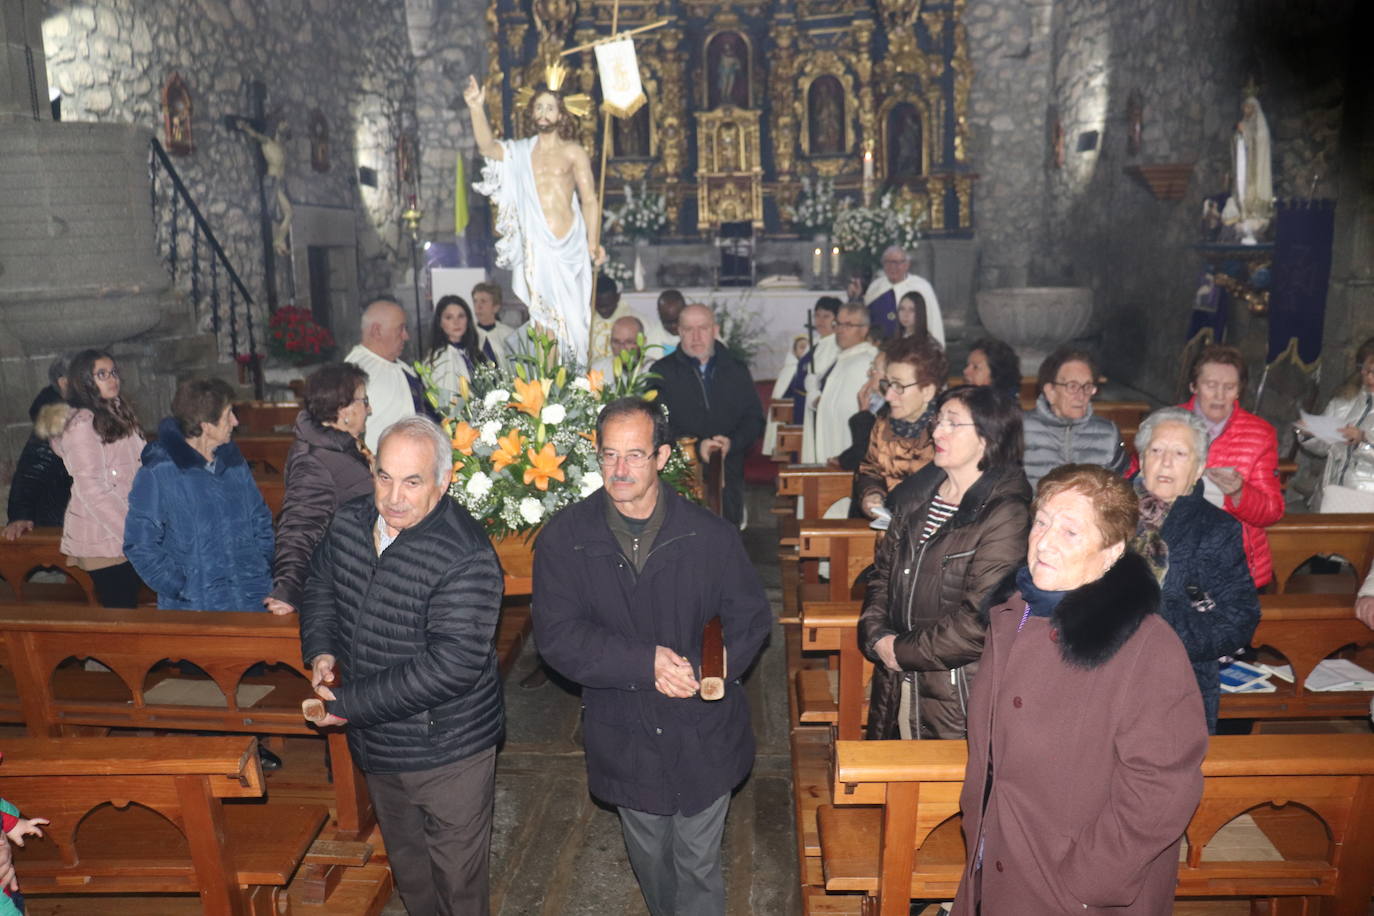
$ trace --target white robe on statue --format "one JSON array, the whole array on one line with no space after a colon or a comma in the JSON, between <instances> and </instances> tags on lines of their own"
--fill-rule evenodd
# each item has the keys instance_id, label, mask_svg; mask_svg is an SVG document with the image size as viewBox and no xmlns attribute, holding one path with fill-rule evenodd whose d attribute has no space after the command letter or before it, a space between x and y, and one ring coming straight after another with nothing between
<instances>
[{"instance_id":1,"label":"white robe on statue","mask_svg":"<svg viewBox=\"0 0 1374 916\"><path fill-rule=\"evenodd\" d=\"M941 346L945 347L945 335L940 307L933 286L922 276L911 274L895 285L882 273L871 283L864 295L864 304L869 307L873 326L886 327L890 334L897 325L896 308L902 297L909 292L919 293L925 300L927 325L930 334ZM880 316L873 315L875 303L880 299L884 300L879 305Z\"/></svg>"},{"instance_id":2,"label":"white robe on statue","mask_svg":"<svg viewBox=\"0 0 1374 916\"><path fill-rule=\"evenodd\" d=\"M591 303L593 278L585 225L577 193L573 193L571 205L574 222L562 239L553 236L540 204L531 163L531 154L538 137L501 141L504 160L486 159L481 181L472 185L476 191L491 198L497 209L496 265L511 270L514 296L527 304L531 321L550 329L558 341L563 361L575 360L580 365L588 364Z\"/></svg>"},{"instance_id":3,"label":"white robe on statue","mask_svg":"<svg viewBox=\"0 0 1374 916\"><path fill-rule=\"evenodd\" d=\"M831 370L824 376L816 412L815 438L816 460L822 462L837 456L852 444L848 421L860 408L857 401L858 394L867 381L868 372L878 352L877 348L868 342L863 342L848 349L840 351Z\"/></svg>"},{"instance_id":4,"label":"white robe on statue","mask_svg":"<svg viewBox=\"0 0 1374 916\"><path fill-rule=\"evenodd\" d=\"M835 338L832 334L820 338L813 347L812 363L804 381L804 385L807 397L803 420L803 442L801 459L802 463L816 463L825 460L817 455L815 435L816 415L820 391L820 379L834 363L839 351Z\"/></svg>"}]
</instances>

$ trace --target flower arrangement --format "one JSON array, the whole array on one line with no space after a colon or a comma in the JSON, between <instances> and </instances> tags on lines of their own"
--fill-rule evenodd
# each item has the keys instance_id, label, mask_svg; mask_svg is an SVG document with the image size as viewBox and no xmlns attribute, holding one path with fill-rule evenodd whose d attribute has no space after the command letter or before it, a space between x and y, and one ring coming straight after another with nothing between
<instances>
[{"instance_id":1,"label":"flower arrangement","mask_svg":"<svg viewBox=\"0 0 1374 916\"><path fill-rule=\"evenodd\" d=\"M925 215L915 215L909 207L895 206L892 191L883 195L877 207L856 207L845 204L840 207L834 223L834 242L843 250L850 266L865 273L875 273L881 262L882 252L891 245L898 245L910 252L917 248Z\"/></svg>"},{"instance_id":2,"label":"flower arrangement","mask_svg":"<svg viewBox=\"0 0 1374 916\"><path fill-rule=\"evenodd\" d=\"M832 232L838 210L836 201L834 179L820 177L813 182L807 175L801 178L802 190L799 203L795 206L786 208L783 215L797 227L802 234L828 234Z\"/></svg>"},{"instance_id":3,"label":"flower arrangement","mask_svg":"<svg viewBox=\"0 0 1374 916\"><path fill-rule=\"evenodd\" d=\"M454 476L449 494L485 525L492 536L532 532L557 511L594 493L603 483L595 445L595 421L603 405L628 394L653 398L642 356L617 360L612 384L596 369L578 376L558 364L554 339L532 328L528 331L534 355L514 357L514 370L504 370L488 364L479 367L471 379L461 379L461 401L442 406L427 365L414 364L428 386L428 397L443 416L442 424L452 443ZM661 476L682 493L691 489L692 470L676 446Z\"/></svg>"},{"instance_id":4,"label":"flower arrangement","mask_svg":"<svg viewBox=\"0 0 1374 916\"><path fill-rule=\"evenodd\" d=\"M275 310L269 321L268 350L270 355L298 366L326 360L331 356L335 348L335 341L329 330L315 323L309 310L293 306L286 306Z\"/></svg>"},{"instance_id":5,"label":"flower arrangement","mask_svg":"<svg viewBox=\"0 0 1374 916\"><path fill-rule=\"evenodd\" d=\"M749 293L736 300L712 301L710 306L715 314L718 326L719 339L731 353L747 365L751 363L764 344L767 334L759 315L749 308Z\"/></svg>"},{"instance_id":6,"label":"flower arrangement","mask_svg":"<svg viewBox=\"0 0 1374 916\"><path fill-rule=\"evenodd\" d=\"M634 272L632 268L620 262L608 259L601 267L601 273L607 276L615 282L618 289L624 290L632 286L634 279Z\"/></svg>"},{"instance_id":7,"label":"flower arrangement","mask_svg":"<svg viewBox=\"0 0 1374 916\"><path fill-rule=\"evenodd\" d=\"M640 241L652 240L665 229L668 223L664 194L649 192L646 182L641 182L637 193L632 184L627 182L624 187L625 201L619 209L607 209L604 219L604 228L606 232L618 238Z\"/></svg>"}]
</instances>

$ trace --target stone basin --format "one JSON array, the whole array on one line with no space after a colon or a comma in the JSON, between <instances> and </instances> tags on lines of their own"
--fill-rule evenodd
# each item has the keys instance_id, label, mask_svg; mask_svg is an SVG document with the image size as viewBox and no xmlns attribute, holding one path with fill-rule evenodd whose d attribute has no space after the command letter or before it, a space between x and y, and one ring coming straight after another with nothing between
<instances>
[{"instance_id":1,"label":"stone basin","mask_svg":"<svg viewBox=\"0 0 1374 916\"><path fill-rule=\"evenodd\" d=\"M1023 287L981 290L976 295L977 312L981 323L991 335L1009 344L1017 351L1024 369L1032 374L1047 354L1060 344L1076 338L1086 330L1092 318L1093 308L1092 289L1083 287Z\"/></svg>"}]
</instances>

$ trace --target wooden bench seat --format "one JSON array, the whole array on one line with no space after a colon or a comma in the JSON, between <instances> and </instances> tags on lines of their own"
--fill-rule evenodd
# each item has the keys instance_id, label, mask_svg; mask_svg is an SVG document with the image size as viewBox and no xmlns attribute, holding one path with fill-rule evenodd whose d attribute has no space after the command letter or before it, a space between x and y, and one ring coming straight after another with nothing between
<instances>
[{"instance_id":1,"label":"wooden bench seat","mask_svg":"<svg viewBox=\"0 0 1374 916\"><path fill-rule=\"evenodd\" d=\"M3 596L4 603L79 603L94 607L99 605L94 586L89 574L75 567L69 566L60 549L61 529L52 527L36 528L13 541L0 540L0 577L8 588L8 594ZM38 569L55 569L67 577L67 583L34 583L27 580Z\"/></svg>"},{"instance_id":2,"label":"wooden bench seat","mask_svg":"<svg viewBox=\"0 0 1374 916\"><path fill-rule=\"evenodd\" d=\"M261 473L284 474L287 455L295 437L291 434L254 433L235 435L233 440L255 474Z\"/></svg>"},{"instance_id":3,"label":"wooden bench seat","mask_svg":"<svg viewBox=\"0 0 1374 916\"><path fill-rule=\"evenodd\" d=\"M1177 897L1300 899L1321 902L1322 912L1343 916L1365 916L1374 885L1374 735L1265 735L1213 737L1203 764L1204 796L1186 831L1186 854L1180 864ZM950 899L963 864L962 851L952 856L954 838L958 837L958 798L968 753L964 741L840 742L836 743L834 807L820 809L818 820L827 890L858 890L877 898L876 910L884 916L906 915L910 898ZM1245 812L1271 805L1301 807L1321 821L1324 855L1277 840L1274 845L1284 857L1278 861L1216 861L1203 854L1223 826ZM846 807L881 805L881 809Z\"/></svg>"},{"instance_id":4,"label":"wooden bench seat","mask_svg":"<svg viewBox=\"0 0 1374 916\"><path fill-rule=\"evenodd\" d=\"M1273 562L1274 580L1270 587L1277 593L1335 589L1344 594L1354 594L1374 563L1374 514L1289 514L1266 530ZM1351 563L1355 571L1355 576L1294 576L1295 571L1312 557L1340 556Z\"/></svg>"},{"instance_id":5,"label":"wooden bench seat","mask_svg":"<svg viewBox=\"0 0 1374 916\"><path fill-rule=\"evenodd\" d=\"M803 444L804 427L800 424L783 423L777 427L775 447L771 457L774 462L785 464L795 463L800 460Z\"/></svg>"},{"instance_id":6,"label":"wooden bench seat","mask_svg":"<svg viewBox=\"0 0 1374 916\"><path fill-rule=\"evenodd\" d=\"M792 464L779 469L776 490L778 497L795 507L794 516L803 519L820 519L838 500L850 498L853 486L853 476L851 472L829 468L823 465L802 465Z\"/></svg>"},{"instance_id":7,"label":"wooden bench seat","mask_svg":"<svg viewBox=\"0 0 1374 916\"><path fill-rule=\"evenodd\" d=\"M284 912L288 885L329 816L324 806L227 804L226 800L262 798L264 783L253 737L175 737L161 738L120 738L8 739L0 776L0 793L27 814L51 819L46 840L31 840L15 853L26 894L197 894L205 914L259 916ZM161 830L155 839L139 831L121 830L112 818L86 817L112 800L121 807L133 802L166 818L181 836L170 844Z\"/></svg>"},{"instance_id":8,"label":"wooden bench seat","mask_svg":"<svg viewBox=\"0 0 1374 916\"><path fill-rule=\"evenodd\" d=\"M234 404L234 412L239 422L238 436L253 435L270 435L291 434L298 414L302 406L297 402L248 401Z\"/></svg>"}]
</instances>

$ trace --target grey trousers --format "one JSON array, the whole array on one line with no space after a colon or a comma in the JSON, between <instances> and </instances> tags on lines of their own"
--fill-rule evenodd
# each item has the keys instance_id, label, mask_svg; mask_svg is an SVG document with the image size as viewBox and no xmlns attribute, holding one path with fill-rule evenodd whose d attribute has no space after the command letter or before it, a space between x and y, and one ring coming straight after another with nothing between
<instances>
[{"instance_id":1,"label":"grey trousers","mask_svg":"<svg viewBox=\"0 0 1374 916\"><path fill-rule=\"evenodd\" d=\"M721 859L721 842L731 794L726 793L701 812L692 816L650 814L623 807L618 808L629 857L651 916L725 916L725 890Z\"/></svg>"},{"instance_id":2,"label":"grey trousers","mask_svg":"<svg viewBox=\"0 0 1374 916\"><path fill-rule=\"evenodd\" d=\"M495 747L450 764L426 771L365 775L395 881L409 916L486 916L489 912L489 861L494 795Z\"/></svg>"}]
</instances>

